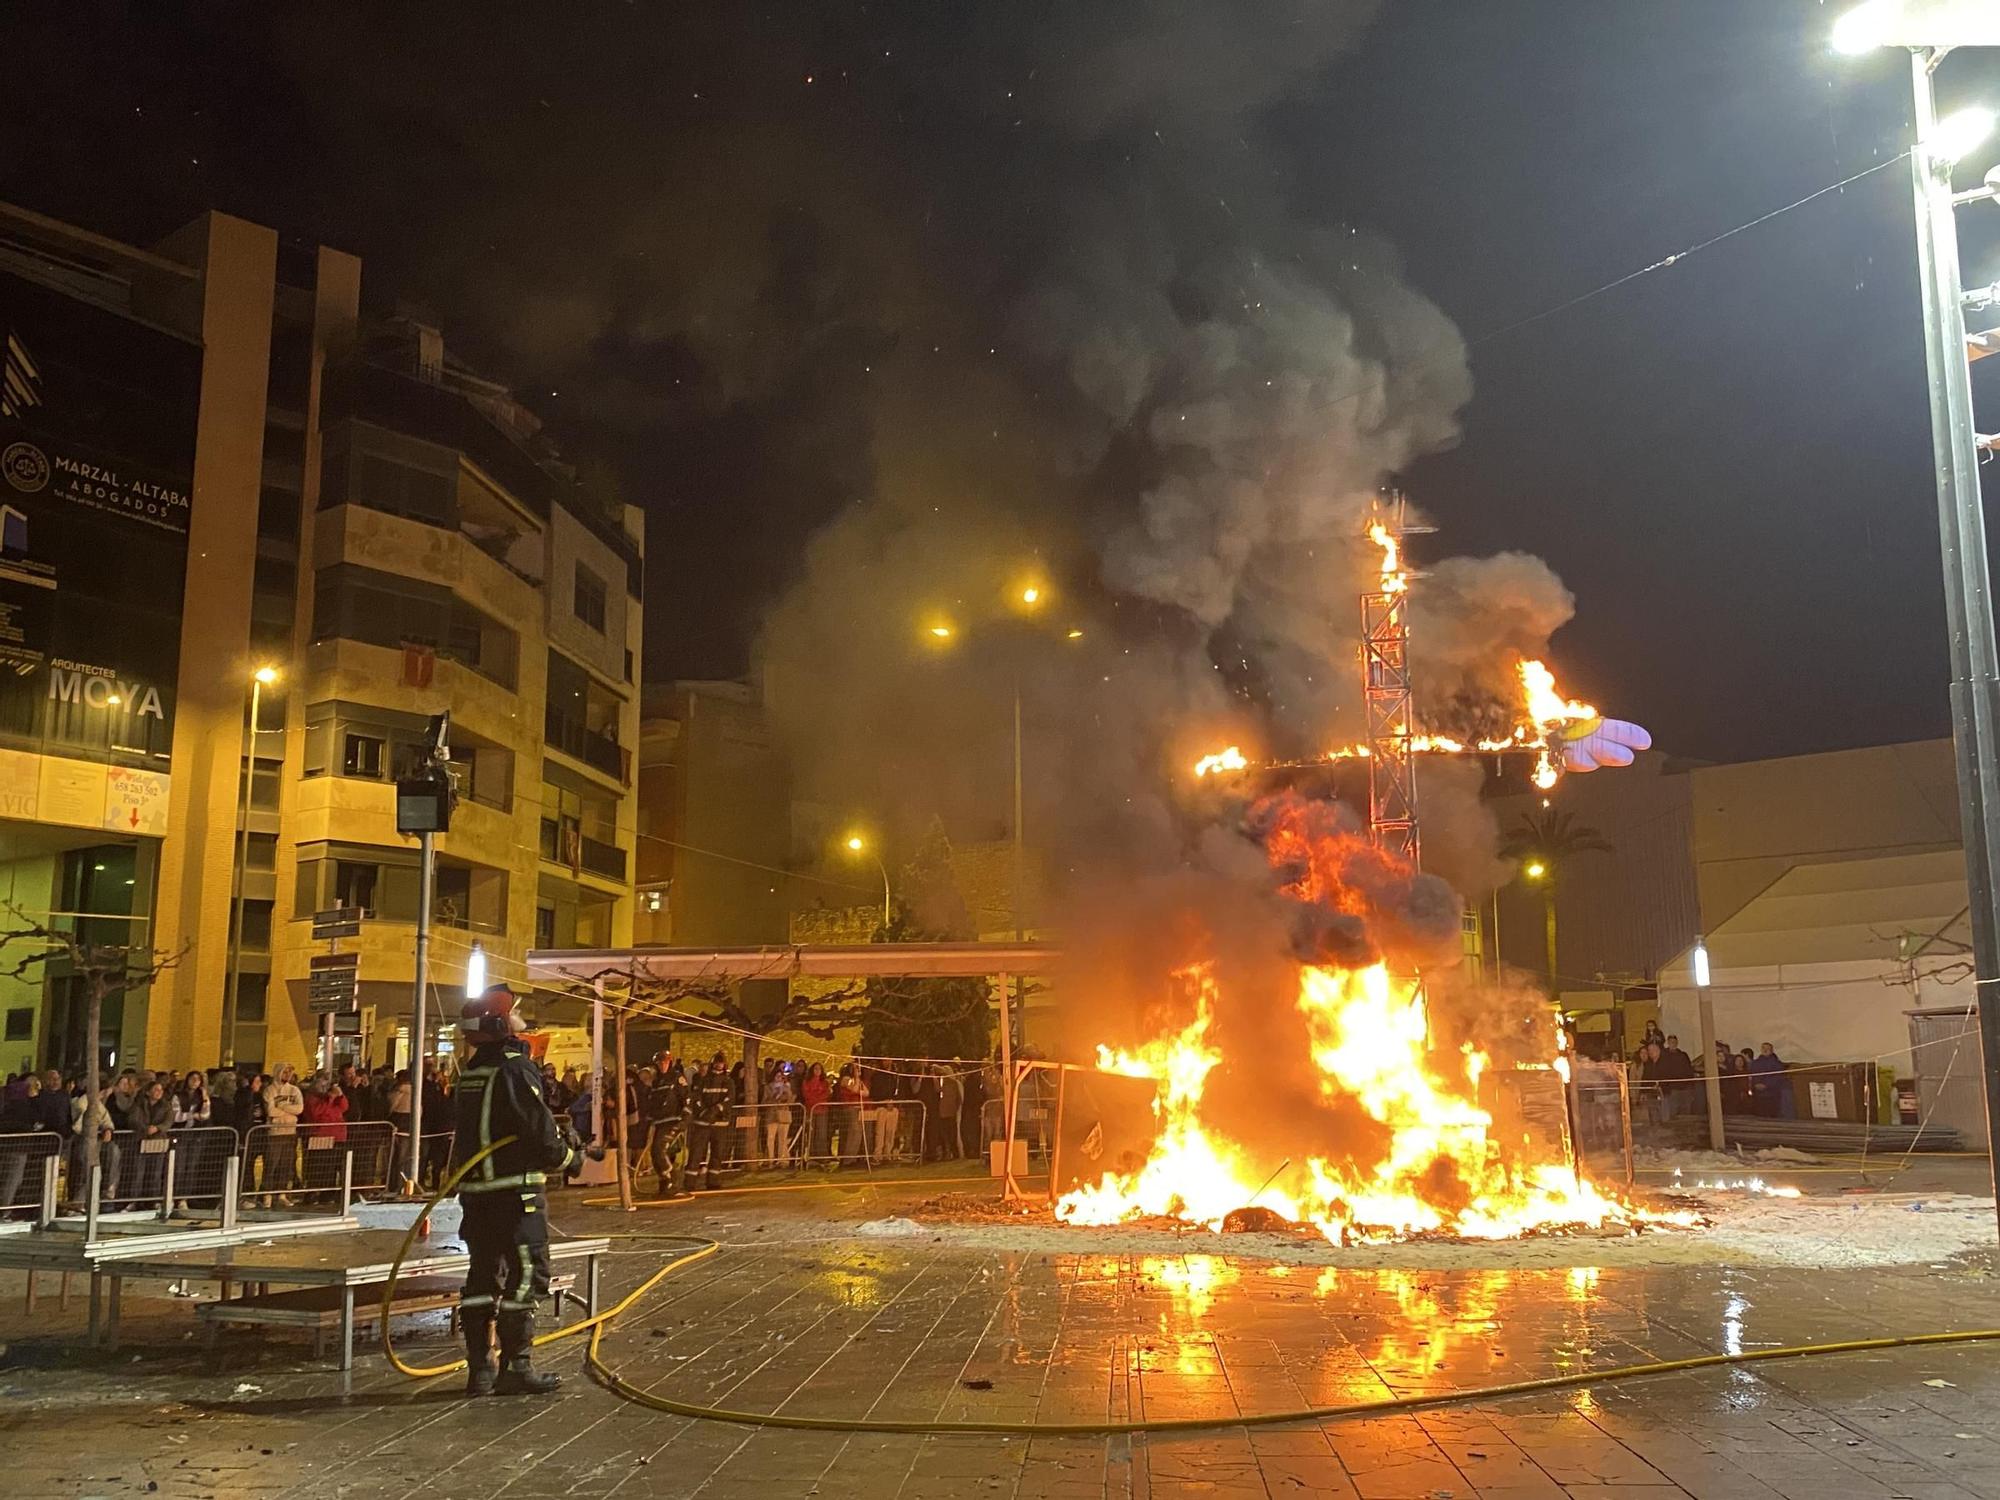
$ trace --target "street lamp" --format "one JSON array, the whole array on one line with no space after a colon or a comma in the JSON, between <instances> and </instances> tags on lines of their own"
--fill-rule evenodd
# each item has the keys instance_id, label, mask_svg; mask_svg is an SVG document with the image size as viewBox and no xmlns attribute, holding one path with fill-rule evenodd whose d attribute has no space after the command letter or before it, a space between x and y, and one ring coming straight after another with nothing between
<instances>
[{"instance_id":1,"label":"street lamp","mask_svg":"<svg viewBox=\"0 0 2000 1500\"><path fill-rule=\"evenodd\" d=\"M250 677L249 728L239 795L236 850L232 873L231 933L229 951L229 969L220 1042L220 1062L225 1066L234 1066L234 1047L240 992L243 924L243 887L247 865L250 793L259 732L262 689L277 682L280 675L275 667L267 664L255 668Z\"/></svg>"},{"instance_id":2,"label":"street lamp","mask_svg":"<svg viewBox=\"0 0 2000 1500\"><path fill-rule=\"evenodd\" d=\"M848 835L844 842L846 849L853 854L872 854L882 878L883 890L882 920L885 929L890 925L892 920L890 879L885 865L878 854L874 852L866 839L858 833Z\"/></svg>"},{"instance_id":3,"label":"street lamp","mask_svg":"<svg viewBox=\"0 0 2000 1500\"><path fill-rule=\"evenodd\" d=\"M465 979L465 993L468 998L477 998L485 992L487 981L487 960L482 943L475 941L468 956Z\"/></svg>"},{"instance_id":4,"label":"street lamp","mask_svg":"<svg viewBox=\"0 0 2000 1500\"><path fill-rule=\"evenodd\" d=\"M1023 905L1025 874L1022 707L1022 691L1018 666L1013 674L1013 788L1011 902L1015 941L1025 940ZM1033 576L1018 580L1010 589L1008 599L1016 612L1025 616L1035 615L1050 598L1048 584ZM923 629L937 644L955 640L959 632L948 622L934 617ZM1071 643L1083 639L1084 631L1078 627L1066 628L1063 638Z\"/></svg>"},{"instance_id":5,"label":"street lamp","mask_svg":"<svg viewBox=\"0 0 2000 1500\"><path fill-rule=\"evenodd\" d=\"M1997 200L1991 176L1981 189L1955 195L1951 169L1993 128L1990 111L1961 111L1941 121L1936 112L1932 75L1957 46L2000 47L2000 7L1991 0L1871 0L1842 17L1833 34L1835 48L1852 54L1889 46L1909 49L1914 98L1915 141L1911 153L1917 246L1951 666L1954 740L1975 974L1990 1156L2000 1173L2000 883L2000 677L1978 469L1981 449L2000 446L1978 435L1974 420L1965 314L1968 300L1961 285L1955 209L1963 203Z\"/></svg>"},{"instance_id":6,"label":"street lamp","mask_svg":"<svg viewBox=\"0 0 2000 1500\"><path fill-rule=\"evenodd\" d=\"M1721 1083L1721 1066L1717 1055L1717 1036L1710 988L1711 978L1710 957L1703 938L1698 936L1690 953L1690 969L1697 993L1699 1024L1703 1052L1707 1119L1711 1150L1725 1150L1725 1137Z\"/></svg>"}]
</instances>

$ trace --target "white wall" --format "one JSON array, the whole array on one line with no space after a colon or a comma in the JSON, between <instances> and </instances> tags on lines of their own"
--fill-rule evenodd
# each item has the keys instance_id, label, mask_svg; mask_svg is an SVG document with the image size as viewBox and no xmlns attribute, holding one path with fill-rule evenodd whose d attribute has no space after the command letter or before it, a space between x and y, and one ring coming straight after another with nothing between
<instances>
[{"instance_id":1,"label":"white wall","mask_svg":"<svg viewBox=\"0 0 2000 1500\"><path fill-rule=\"evenodd\" d=\"M1875 1058L1893 1064L1899 1077L1913 1076L1906 1010L1970 1002L1973 988L1969 978L1925 980L1912 992L1900 963L1883 959L1714 970L1712 991L1717 1038L1736 1050L1770 1041L1787 1063L1860 1061ZM1678 1036L1691 1057L1699 1053L1700 1031L1697 999L1683 968L1661 980L1662 1030Z\"/></svg>"}]
</instances>

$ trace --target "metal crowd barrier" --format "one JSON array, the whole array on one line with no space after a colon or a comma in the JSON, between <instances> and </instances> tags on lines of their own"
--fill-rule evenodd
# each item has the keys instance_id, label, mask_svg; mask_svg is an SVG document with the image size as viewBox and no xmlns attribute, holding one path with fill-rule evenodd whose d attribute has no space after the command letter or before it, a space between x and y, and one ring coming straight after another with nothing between
<instances>
[{"instance_id":1,"label":"metal crowd barrier","mask_svg":"<svg viewBox=\"0 0 2000 1500\"><path fill-rule=\"evenodd\" d=\"M822 1162L869 1165L921 1160L928 1121L923 1101L906 1099L868 1100L857 1103L826 1102L806 1110L800 1162L807 1164Z\"/></svg>"},{"instance_id":2,"label":"metal crowd barrier","mask_svg":"<svg viewBox=\"0 0 2000 1500\"><path fill-rule=\"evenodd\" d=\"M1029 1097L1025 1089L1017 1101L1015 1124L1016 1140L1026 1142L1030 1160L1048 1161L1055 1134L1055 1111L1053 1105ZM982 1157L989 1156L991 1144L1005 1135L1004 1099L987 1099L982 1106L980 1153Z\"/></svg>"},{"instance_id":3,"label":"metal crowd barrier","mask_svg":"<svg viewBox=\"0 0 2000 1500\"><path fill-rule=\"evenodd\" d=\"M54 1162L60 1171L65 1139L51 1132L0 1134L0 1219L20 1219L38 1215L44 1196L45 1164Z\"/></svg>"},{"instance_id":4,"label":"metal crowd barrier","mask_svg":"<svg viewBox=\"0 0 2000 1500\"><path fill-rule=\"evenodd\" d=\"M179 1211L219 1211L228 1195L231 1161L235 1158L236 1132L225 1125L165 1130L148 1136L131 1130L116 1130L94 1144L80 1134L71 1138L64 1171L63 1199L73 1207L91 1207L87 1185L93 1165L98 1169L95 1208L116 1210L157 1209L163 1219Z\"/></svg>"},{"instance_id":5,"label":"metal crowd barrier","mask_svg":"<svg viewBox=\"0 0 2000 1500\"><path fill-rule=\"evenodd\" d=\"M454 1135L451 1130L440 1132L425 1131L422 1138L423 1144L420 1165L421 1187L435 1187L447 1174ZM407 1132L398 1130L393 1133L389 1157L387 1182L400 1191L407 1181L411 1139Z\"/></svg>"},{"instance_id":6,"label":"metal crowd barrier","mask_svg":"<svg viewBox=\"0 0 2000 1500\"><path fill-rule=\"evenodd\" d=\"M243 1140L240 1198L245 1204L261 1201L267 1205L324 1207L344 1211L355 1193L386 1193L391 1183L394 1128L387 1120L254 1126Z\"/></svg>"}]
</instances>

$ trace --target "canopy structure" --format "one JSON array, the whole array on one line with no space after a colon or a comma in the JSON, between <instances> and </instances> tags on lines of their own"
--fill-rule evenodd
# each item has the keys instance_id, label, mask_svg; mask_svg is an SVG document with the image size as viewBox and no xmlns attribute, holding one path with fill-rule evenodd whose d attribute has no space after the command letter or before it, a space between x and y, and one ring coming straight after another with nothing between
<instances>
[{"instance_id":1,"label":"canopy structure","mask_svg":"<svg viewBox=\"0 0 2000 1500\"><path fill-rule=\"evenodd\" d=\"M525 957L530 984L559 988L625 975L664 980L711 979L727 981L894 977L929 978L1004 976L1047 973L1055 967L1060 951L1050 945L1037 943L932 942L831 945L779 945L719 948L654 947L615 949L532 950Z\"/></svg>"},{"instance_id":2,"label":"canopy structure","mask_svg":"<svg viewBox=\"0 0 2000 1500\"><path fill-rule=\"evenodd\" d=\"M744 981L834 978L930 978L989 977L999 980L1001 1061L1005 1088L1005 1192L1015 1195L1013 1172L1017 1081L1012 1054L1010 991L1017 977L1051 972L1060 958L1053 945L1027 942L936 942L833 945L778 945L719 948L532 949L525 958L530 986L570 992L585 986L593 992L592 1067L595 1078L603 1078L604 991L635 979ZM603 1140L602 1090L593 1089L593 1129L597 1139ZM621 1163L621 1194L629 1194L629 1180Z\"/></svg>"}]
</instances>

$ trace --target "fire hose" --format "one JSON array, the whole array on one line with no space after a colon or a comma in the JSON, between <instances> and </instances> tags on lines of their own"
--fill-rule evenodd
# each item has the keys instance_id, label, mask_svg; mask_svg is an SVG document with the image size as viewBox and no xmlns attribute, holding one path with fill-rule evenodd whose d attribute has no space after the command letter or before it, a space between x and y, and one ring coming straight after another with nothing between
<instances>
[{"instance_id":1,"label":"fire hose","mask_svg":"<svg viewBox=\"0 0 2000 1500\"><path fill-rule=\"evenodd\" d=\"M1055 1422L895 1420L811 1416L735 1410L676 1401L636 1386L603 1360L600 1341L607 1327L677 1270L718 1253L720 1243L693 1236L669 1236L687 1241L691 1248L667 1261L611 1308L535 1338L537 1348L588 1332L584 1367L602 1387L626 1401L681 1418L763 1428L824 1432L923 1435L1072 1436L1079 1437L1192 1432L1355 1419L1406 1411L1469 1405L1511 1397L1690 1371L1832 1355L2000 1340L2000 1329L1942 1331L1698 1355L1676 1359L1561 1374L1449 1391L1285 1410L1189 1418ZM382 1340L385 1357L400 1374L420 1380L465 1370L463 1358L437 1366L411 1366L395 1352L389 1333L395 1286L404 1260L430 1214L473 1167L513 1139L508 1136L479 1151L449 1175L418 1212L391 1263L382 1301ZM654 1239L654 1235L622 1235L615 1238Z\"/></svg>"}]
</instances>

